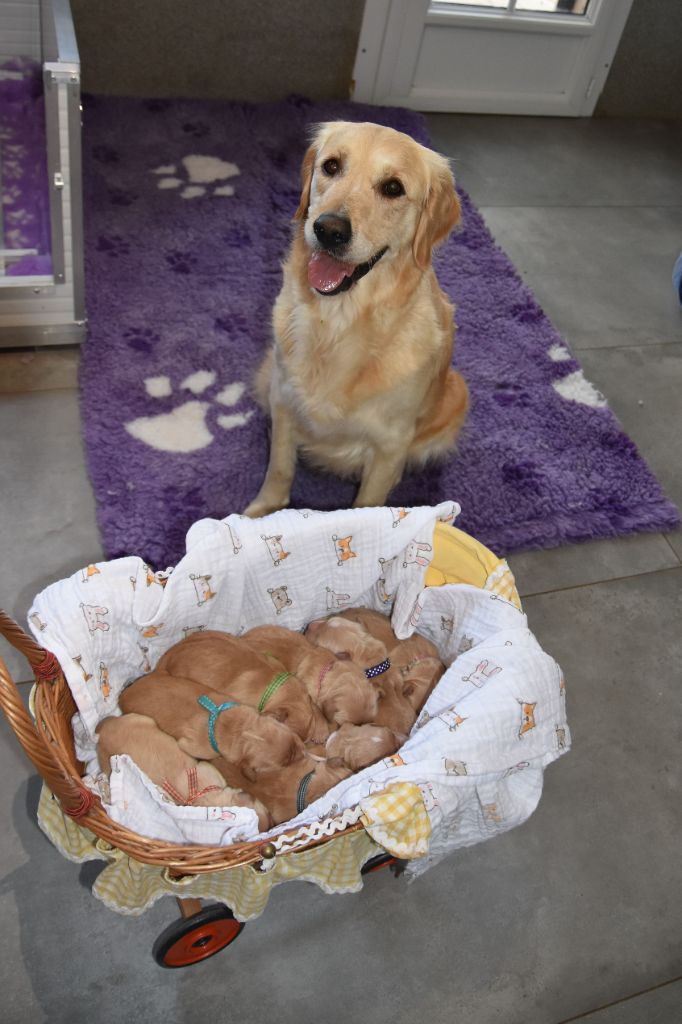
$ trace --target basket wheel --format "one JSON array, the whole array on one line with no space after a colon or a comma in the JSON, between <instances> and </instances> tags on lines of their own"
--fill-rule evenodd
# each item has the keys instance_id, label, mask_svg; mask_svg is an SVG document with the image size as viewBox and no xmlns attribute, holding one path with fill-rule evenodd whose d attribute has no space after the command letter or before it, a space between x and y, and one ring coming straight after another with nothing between
<instances>
[{"instance_id":1,"label":"basket wheel","mask_svg":"<svg viewBox=\"0 0 682 1024\"><path fill-rule=\"evenodd\" d=\"M366 875L380 870L386 867L389 867L397 863L397 858L387 853L379 854L369 859L361 868L361 875Z\"/></svg>"},{"instance_id":2,"label":"basket wheel","mask_svg":"<svg viewBox=\"0 0 682 1024\"><path fill-rule=\"evenodd\" d=\"M244 928L244 923L237 921L228 907L222 904L210 904L192 916L178 919L162 932L154 943L152 953L157 963L164 968L179 968L188 966L213 956L235 940Z\"/></svg>"}]
</instances>

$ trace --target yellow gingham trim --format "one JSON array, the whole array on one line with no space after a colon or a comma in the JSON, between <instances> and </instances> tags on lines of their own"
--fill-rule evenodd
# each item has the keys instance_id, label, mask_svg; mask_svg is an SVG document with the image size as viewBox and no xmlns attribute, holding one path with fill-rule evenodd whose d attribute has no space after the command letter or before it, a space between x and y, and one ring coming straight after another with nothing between
<instances>
[{"instance_id":1,"label":"yellow gingham trim","mask_svg":"<svg viewBox=\"0 0 682 1024\"><path fill-rule=\"evenodd\" d=\"M425 577L425 586L438 586L462 583L472 585L498 594L520 609L521 604L512 573L507 564L479 542L457 528L437 523L434 529L433 539L434 555Z\"/></svg>"},{"instance_id":2,"label":"yellow gingham trim","mask_svg":"<svg viewBox=\"0 0 682 1024\"><path fill-rule=\"evenodd\" d=\"M110 864L99 874L92 892L111 909L126 915L138 916L164 896L218 900L228 905L239 920L246 921L259 916L265 909L273 886L295 879L311 881L328 894L360 891L362 887L361 867L368 859L382 852L364 829L337 838L314 849L277 857L272 870L262 874L249 865L188 877L175 881L168 878L164 868L139 863L122 852L98 841L94 835L63 814L58 803L44 784L38 810L39 825L66 858L80 862L93 859L108 860Z\"/></svg>"},{"instance_id":3,"label":"yellow gingham trim","mask_svg":"<svg viewBox=\"0 0 682 1024\"><path fill-rule=\"evenodd\" d=\"M360 802L363 812L361 820L367 831L377 843L394 856L405 859L414 859L427 853L431 831L431 825L419 787L412 783L394 783L381 792L365 799Z\"/></svg>"}]
</instances>

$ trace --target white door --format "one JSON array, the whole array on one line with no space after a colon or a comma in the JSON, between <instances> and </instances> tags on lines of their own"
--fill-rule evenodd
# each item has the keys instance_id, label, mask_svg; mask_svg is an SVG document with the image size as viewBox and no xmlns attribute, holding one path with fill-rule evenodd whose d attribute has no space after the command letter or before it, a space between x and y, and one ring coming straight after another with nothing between
<instances>
[{"instance_id":1,"label":"white door","mask_svg":"<svg viewBox=\"0 0 682 1024\"><path fill-rule=\"evenodd\" d=\"M360 102L406 107L426 111L538 115L591 116L605 81L633 0L367 0L354 71L354 99Z\"/></svg>"}]
</instances>

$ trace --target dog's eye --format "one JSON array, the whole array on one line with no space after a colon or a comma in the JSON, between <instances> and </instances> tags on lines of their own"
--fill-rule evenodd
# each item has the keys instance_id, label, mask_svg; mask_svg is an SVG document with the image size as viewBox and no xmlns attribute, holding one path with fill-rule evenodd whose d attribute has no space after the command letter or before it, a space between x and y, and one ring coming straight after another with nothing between
<instances>
[{"instance_id":1,"label":"dog's eye","mask_svg":"<svg viewBox=\"0 0 682 1024\"><path fill-rule=\"evenodd\" d=\"M338 652L334 652L336 659L342 661L346 661L351 660L351 654L346 651L342 651Z\"/></svg>"},{"instance_id":2,"label":"dog's eye","mask_svg":"<svg viewBox=\"0 0 682 1024\"><path fill-rule=\"evenodd\" d=\"M340 171L340 163L336 158L331 158L322 163L322 169L327 176L334 176Z\"/></svg>"},{"instance_id":3,"label":"dog's eye","mask_svg":"<svg viewBox=\"0 0 682 1024\"><path fill-rule=\"evenodd\" d=\"M405 194L404 188L401 182L395 178L391 178L382 183L381 187L381 191L383 195L389 198L396 198Z\"/></svg>"}]
</instances>

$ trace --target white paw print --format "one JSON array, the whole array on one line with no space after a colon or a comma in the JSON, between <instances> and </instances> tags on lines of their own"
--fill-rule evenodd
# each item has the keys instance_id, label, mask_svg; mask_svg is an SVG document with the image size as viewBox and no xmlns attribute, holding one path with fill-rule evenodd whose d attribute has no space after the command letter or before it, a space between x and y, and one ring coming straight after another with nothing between
<instances>
[{"instance_id":1,"label":"white paw print","mask_svg":"<svg viewBox=\"0 0 682 1024\"><path fill-rule=\"evenodd\" d=\"M194 199L205 195L216 196L234 196L234 187L229 184L217 184L238 175L240 171L236 164L212 156L188 155L181 160L179 170L176 164L159 166L151 172L158 176L157 188L172 190L183 188L179 195L184 199Z\"/></svg>"},{"instance_id":2,"label":"white paw print","mask_svg":"<svg viewBox=\"0 0 682 1024\"><path fill-rule=\"evenodd\" d=\"M210 445L215 439L206 423L206 416L213 401L225 407L234 407L245 393L245 385L240 382L233 382L220 390L210 401L191 399L182 403L168 413L161 413L134 419L125 424L126 431L136 439L151 447L161 451L184 453L196 451ZM216 383L217 375L214 371L198 370L181 381L180 389L199 396ZM173 391L169 376L154 376L144 379L146 393L152 398L163 398L172 395ZM222 429L231 430L246 425L253 414L253 410L217 415L216 422Z\"/></svg>"}]
</instances>

